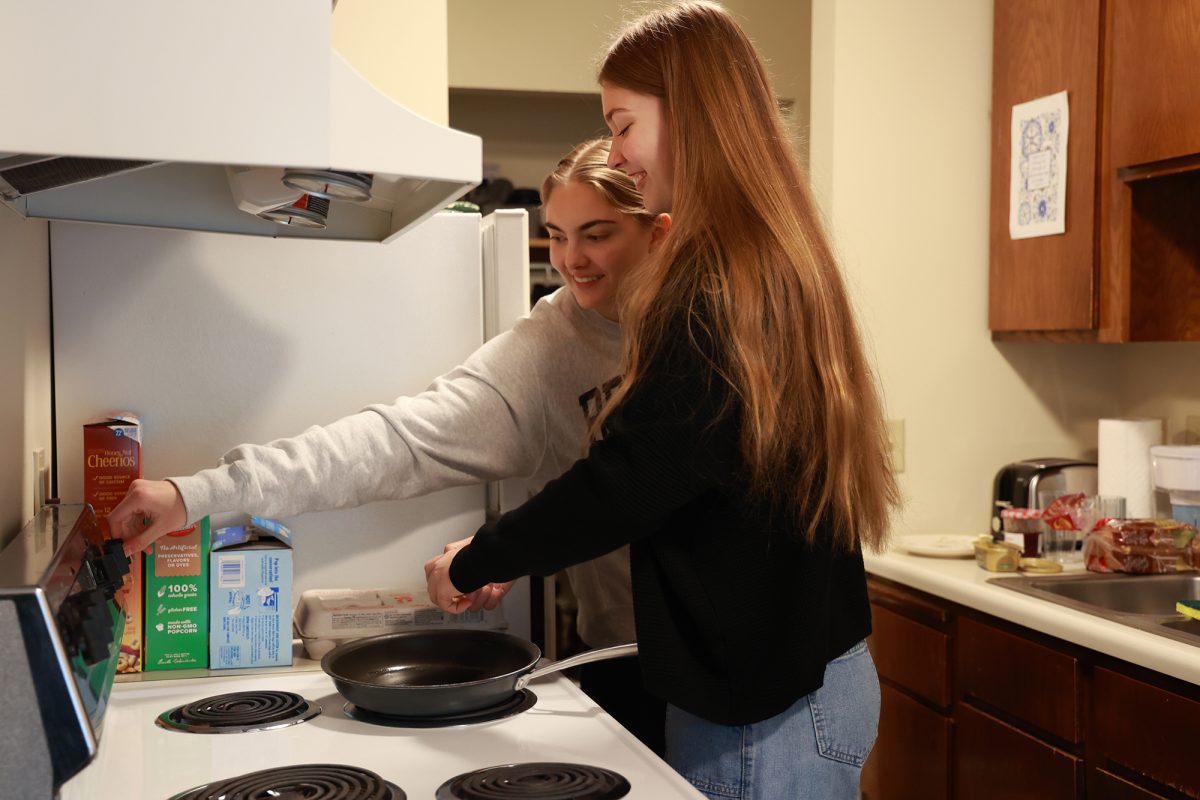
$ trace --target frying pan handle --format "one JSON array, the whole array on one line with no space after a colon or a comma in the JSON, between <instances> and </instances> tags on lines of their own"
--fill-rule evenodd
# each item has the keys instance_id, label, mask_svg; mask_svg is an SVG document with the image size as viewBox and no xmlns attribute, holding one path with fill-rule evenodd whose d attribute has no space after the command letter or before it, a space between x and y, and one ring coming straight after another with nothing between
<instances>
[{"instance_id":1,"label":"frying pan handle","mask_svg":"<svg viewBox=\"0 0 1200 800\"><path fill-rule=\"evenodd\" d=\"M566 669L575 666L591 662L635 655L638 651L638 645L634 643L626 644L590 650L571 657L552 662L544 666L522 675L516 682L515 691L522 691L529 682L539 677Z\"/></svg>"}]
</instances>

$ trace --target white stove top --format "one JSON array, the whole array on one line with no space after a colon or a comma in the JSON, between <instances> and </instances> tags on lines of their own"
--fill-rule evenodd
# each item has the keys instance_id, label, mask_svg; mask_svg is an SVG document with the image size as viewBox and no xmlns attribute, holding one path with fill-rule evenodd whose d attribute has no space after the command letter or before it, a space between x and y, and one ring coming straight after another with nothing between
<instances>
[{"instance_id":1,"label":"white stove top","mask_svg":"<svg viewBox=\"0 0 1200 800\"><path fill-rule=\"evenodd\" d=\"M512 763L554 761L578 763L614 771L625 777L633 787L627 797L647 800L702 799L701 795L563 676L548 676L528 686L537 696L536 706L520 714L491 722L445 728L417 729L378 726L350 719L342 712L346 702L323 671L258 675L116 684L112 690L96 760L62 788L61 800L92 800L115 797L161 800L212 781L278 766L314 763L340 764L368 769L400 787L410 800L432 800L439 786L452 777L488 766ZM306 722L275 730L220 734L191 734L161 729L153 722L158 715L178 705L229 692L259 690L290 691L320 705L323 713Z\"/></svg>"}]
</instances>

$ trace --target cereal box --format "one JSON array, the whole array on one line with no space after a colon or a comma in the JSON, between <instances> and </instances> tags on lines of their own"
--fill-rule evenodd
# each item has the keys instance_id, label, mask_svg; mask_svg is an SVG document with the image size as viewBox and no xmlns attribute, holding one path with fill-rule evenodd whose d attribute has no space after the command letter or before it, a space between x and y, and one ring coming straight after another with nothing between
<instances>
[{"instance_id":1,"label":"cereal box","mask_svg":"<svg viewBox=\"0 0 1200 800\"><path fill-rule=\"evenodd\" d=\"M118 593L119 601L126 617L124 632L121 642L116 672L121 674L142 672L143 665L143 556L138 552L130 559L129 570L123 589Z\"/></svg>"},{"instance_id":2,"label":"cereal box","mask_svg":"<svg viewBox=\"0 0 1200 800\"><path fill-rule=\"evenodd\" d=\"M187 529L170 533L157 540L146 557L145 578L145 606L144 669L149 670L204 668L208 666L208 569L210 545L209 519L205 517Z\"/></svg>"},{"instance_id":3,"label":"cereal box","mask_svg":"<svg viewBox=\"0 0 1200 800\"><path fill-rule=\"evenodd\" d=\"M211 612L210 621L210 668L215 669L290 665L292 661L291 610L292 540L290 530L274 520L252 517L249 524L222 528L213 532L210 565Z\"/></svg>"},{"instance_id":4,"label":"cereal box","mask_svg":"<svg viewBox=\"0 0 1200 800\"><path fill-rule=\"evenodd\" d=\"M141 438L140 417L133 412L118 412L97 417L83 426L84 448L84 502L91 504L103 530L107 528L106 517L124 496L132 480L142 477ZM120 600L126 619L117 669L119 673L141 672L142 666L143 611L142 594L143 567L140 555L131 559L130 568Z\"/></svg>"},{"instance_id":5,"label":"cereal box","mask_svg":"<svg viewBox=\"0 0 1200 800\"><path fill-rule=\"evenodd\" d=\"M140 417L130 412L122 412L100 417L84 425L84 502L91 504L98 519L106 517L125 495L131 482L142 475Z\"/></svg>"}]
</instances>

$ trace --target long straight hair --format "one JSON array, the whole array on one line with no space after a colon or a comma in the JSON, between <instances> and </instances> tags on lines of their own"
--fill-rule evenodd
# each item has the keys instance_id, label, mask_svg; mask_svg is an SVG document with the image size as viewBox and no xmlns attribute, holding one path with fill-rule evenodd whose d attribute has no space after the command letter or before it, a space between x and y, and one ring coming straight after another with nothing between
<instances>
[{"instance_id":1,"label":"long straight hair","mask_svg":"<svg viewBox=\"0 0 1200 800\"><path fill-rule=\"evenodd\" d=\"M900 493L888 459L881 403L840 271L804 172L789 141L763 61L747 36L724 9L712 2L682 2L645 16L624 30L602 59L599 81L662 99L674 170L672 232L642 268L629 275L623 287L621 316L626 338L626 377L602 413L609 415L639 380L663 342L668 325L684 309L691 325L703 323L718 349L714 367L734 399L751 492L765 496L789 514L794 528L807 542L851 549L862 543L878 551L886 542L891 511L900 505Z\"/></svg>"}]
</instances>

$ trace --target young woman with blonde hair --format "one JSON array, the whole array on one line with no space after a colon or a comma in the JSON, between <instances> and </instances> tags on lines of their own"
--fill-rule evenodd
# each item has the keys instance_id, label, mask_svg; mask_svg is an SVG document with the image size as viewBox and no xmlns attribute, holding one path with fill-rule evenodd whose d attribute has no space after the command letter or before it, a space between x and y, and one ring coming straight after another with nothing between
<instances>
[{"instance_id":1,"label":"young woman with blonde hair","mask_svg":"<svg viewBox=\"0 0 1200 800\"><path fill-rule=\"evenodd\" d=\"M593 427L595 440L587 456L527 504L479 530L471 545L426 564L431 594L446 609L471 601L478 587L526 573L543 574L630 542L636 624L645 686L667 701L667 760L711 798L857 798L860 769L874 742L879 712L878 681L864 641L871 623L861 547L882 548L899 493L888 463L881 404L838 265L798 160L791 149L762 60L731 15L712 2L683 2L642 18L625 30L606 54L599 76L605 115L614 139L609 163L632 176L651 210L672 212L672 234L625 286L620 311L625 337L625 377Z\"/></svg>"},{"instance_id":2,"label":"young woman with blonde hair","mask_svg":"<svg viewBox=\"0 0 1200 800\"><path fill-rule=\"evenodd\" d=\"M525 478L531 492L567 469L585 450L589 425L621 371L621 334L617 319L617 290L669 230L669 217L648 212L628 175L607 166L610 141L605 137L580 144L561 160L542 186L543 218L551 232L551 259L567 286L538 302L528 317L490 341L421 394L377 405L291 438L260 445L243 444L227 453L216 468L162 481L138 480L108 519L113 530L132 553L206 515L229 511L276 517L422 495L439 489L513 477ZM627 550L621 549L567 570L578 601L577 619L580 638L592 648L628 643L635 637ZM661 755L664 703L643 690L635 658L587 665L581 674L582 686L613 716ZM496 606L509 586L497 583L476 596L477 606Z\"/></svg>"}]
</instances>

